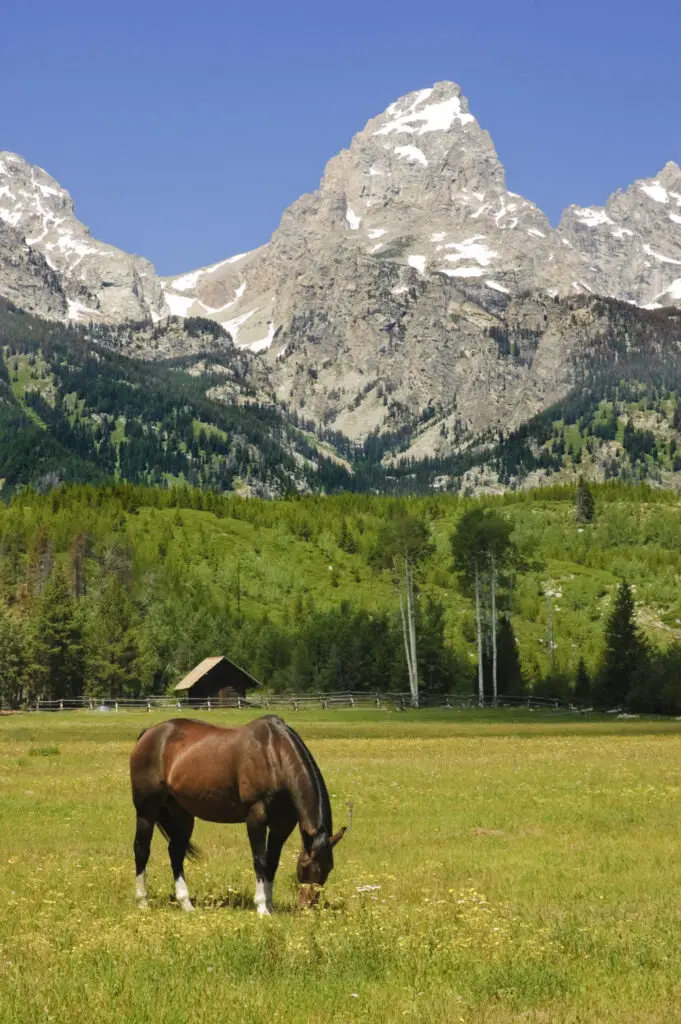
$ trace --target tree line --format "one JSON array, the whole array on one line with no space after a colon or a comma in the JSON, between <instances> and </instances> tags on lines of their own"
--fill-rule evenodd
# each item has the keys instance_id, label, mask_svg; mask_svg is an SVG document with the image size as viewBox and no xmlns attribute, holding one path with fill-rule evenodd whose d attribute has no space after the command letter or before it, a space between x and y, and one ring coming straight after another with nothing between
<instances>
[{"instance_id":1,"label":"tree line","mask_svg":"<svg viewBox=\"0 0 681 1024\"><path fill-rule=\"evenodd\" d=\"M533 661L522 615L529 598L528 582L545 574L536 546L538 497L522 495L478 503L445 497L402 501L359 495L266 502L244 500L185 487L170 491L114 484L58 488L45 495L23 491L0 514L0 697L9 702L87 695L121 697L163 692L204 657L224 652L274 691L325 692L341 689L411 691L412 696L456 691L485 701L531 693L589 704L681 713L681 695L674 676L680 655L675 645L660 650L638 627L630 583L624 582L603 622L599 656L567 642L561 624L542 641L543 667ZM589 544L588 536L628 501L632 518L640 519L638 490L600 487L598 501L584 480L576 490L556 489L554 501L564 520L551 544ZM605 528L613 544L625 540L624 531ZM671 495L653 495L661 509L671 504ZM537 605L552 603L544 583ZM532 531L523 534L523 508ZM596 533L594 556L604 556Z\"/></svg>"}]
</instances>

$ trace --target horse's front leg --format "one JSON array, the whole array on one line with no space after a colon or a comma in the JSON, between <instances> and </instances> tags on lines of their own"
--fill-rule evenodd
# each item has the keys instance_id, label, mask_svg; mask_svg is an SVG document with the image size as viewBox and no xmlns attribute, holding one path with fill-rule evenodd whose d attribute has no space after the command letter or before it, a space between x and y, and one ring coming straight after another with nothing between
<instances>
[{"instance_id":1,"label":"horse's front leg","mask_svg":"<svg viewBox=\"0 0 681 1024\"><path fill-rule=\"evenodd\" d=\"M256 876L255 903L259 915L269 915L272 911L272 877L268 869L267 854L267 827L265 810L262 805L256 805L251 811L246 821L248 834L253 856L253 863Z\"/></svg>"},{"instance_id":2,"label":"horse's front leg","mask_svg":"<svg viewBox=\"0 0 681 1024\"><path fill-rule=\"evenodd\" d=\"M277 820L270 826L267 844L267 871L270 882L270 894L275 877L279 864L281 852L284 844L289 837L295 826L296 822L295 816L289 820L285 818L281 820Z\"/></svg>"}]
</instances>

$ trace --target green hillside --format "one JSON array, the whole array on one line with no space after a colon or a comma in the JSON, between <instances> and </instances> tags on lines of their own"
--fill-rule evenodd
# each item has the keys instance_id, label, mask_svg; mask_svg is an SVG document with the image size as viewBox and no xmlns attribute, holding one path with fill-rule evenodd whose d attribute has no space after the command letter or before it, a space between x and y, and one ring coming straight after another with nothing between
<instances>
[{"instance_id":1,"label":"green hillside","mask_svg":"<svg viewBox=\"0 0 681 1024\"><path fill-rule=\"evenodd\" d=\"M125 342L133 349L138 332L130 328L72 328L35 318L0 300L0 479L7 489L29 483L44 489L64 481L94 482L112 478L165 487L184 482L199 487L268 495L315 490L332 491L353 486L351 475L339 459L327 457L310 436L276 410L269 395L258 395L245 371L244 362L220 327L209 321L187 320L180 328L187 341L195 343L192 357L154 361L130 358L115 350ZM218 333L220 368L196 372L203 351L214 354ZM208 396L213 388L228 389L230 401L218 401Z\"/></svg>"},{"instance_id":2,"label":"green hillside","mask_svg":"<svg viewBox=\"0 0 681 1024\"><path fill-rule=\"evenodd\" d=\"M26 490L0 511L0 651L6 650L0 680L11 675L9 650L14 636L16 671L31 674L31 637L56 605L66 604L89 667L71 667L96 692L159 692L205 655L228 653L270 686L290 689L407 688L399 623L397 593L390 569L377 569L376 551L384 525L402 511L424 523L433 548L418 570L420 669L425 688L472 691L476 661L474 606L452 570L450 536L471 501L445 496L399 501L360 494L261 502L178 488L173 491L118 486L61 488L41 496ZM612 484L594 488L596 511L593 523L577 524L574 512L574 489L551 489L487 499L484 505L508 520L522 563L499 598L510 615L527 684L534 688L574 681L580 657L593 673L602 652L604 627L618 582L624 577L634 586L639 624L656 647L667 647L681 637L681 502L669 492Z\"/></svg>"}]
</instances>

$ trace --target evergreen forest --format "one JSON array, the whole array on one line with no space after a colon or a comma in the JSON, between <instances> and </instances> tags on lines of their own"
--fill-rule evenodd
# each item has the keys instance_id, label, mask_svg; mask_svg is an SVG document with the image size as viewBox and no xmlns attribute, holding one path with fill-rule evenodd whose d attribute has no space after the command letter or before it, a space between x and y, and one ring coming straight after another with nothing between
<instances>
[{"instance_id":1,"label":"evergreen forest","mask_svg":"<svg viewBox=\"0 0 681 1024\"><path fill-rule=\"evenodd\" d=\"M6 703L81 695L120 697L164 692L203 657L224 653L251 672L269 691L317 693L344 690L409 690L409 680L400 613L401 562L395 555L409 555L413 572L417 673L421 693L485 694L518 695L531 692L588 705L680 714L681 704L681 505L675 493L613 482L592 487L581 481L578 487L555 487L475 500L449 495L400 499L352 493L262 501L180 486L168 490L121 483L62 485L45 493L23 488L0 511L0 694Z\"/></svg>"}]
</instances>

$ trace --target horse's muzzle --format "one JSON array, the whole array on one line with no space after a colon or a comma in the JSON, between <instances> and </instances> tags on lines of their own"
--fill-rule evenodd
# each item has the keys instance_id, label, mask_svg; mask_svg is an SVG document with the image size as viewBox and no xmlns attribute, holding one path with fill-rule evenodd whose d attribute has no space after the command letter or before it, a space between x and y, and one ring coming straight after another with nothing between
<instances>
[{"instance_id":1,"label":"horse's muzzle","mask_svg":"<svg viewBox=\"0 0 681 1024\"><path fill-rule=\"evenodd\" d=\"M299 900L299 909L311 908L317 904L321 894L321 890L318 885L310 884L303 884L300 889Z\"/></svg>"}]
</instances>

